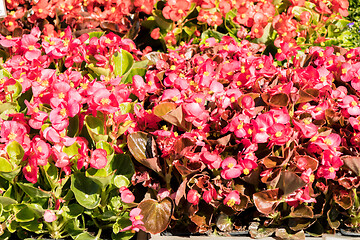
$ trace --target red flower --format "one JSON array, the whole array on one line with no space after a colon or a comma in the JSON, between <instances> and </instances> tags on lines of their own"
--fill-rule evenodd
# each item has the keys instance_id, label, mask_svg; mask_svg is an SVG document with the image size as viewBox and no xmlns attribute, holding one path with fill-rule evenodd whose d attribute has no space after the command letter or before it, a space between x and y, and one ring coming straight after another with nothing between
<instances>
[{"instance_id":1,"label":"red flower","mask_svg":"<svg viewBox=\"0 0 360 240\"><path fill-rule=\"evenodd\" d=\"M179 20L187 15L187 10L189 10L190 4L191 3L186 0L168 0L166 4L166 5L162 11L163 15L166 19L170 19L173 21L179 21Z\"/></svg>"}]
</instances>

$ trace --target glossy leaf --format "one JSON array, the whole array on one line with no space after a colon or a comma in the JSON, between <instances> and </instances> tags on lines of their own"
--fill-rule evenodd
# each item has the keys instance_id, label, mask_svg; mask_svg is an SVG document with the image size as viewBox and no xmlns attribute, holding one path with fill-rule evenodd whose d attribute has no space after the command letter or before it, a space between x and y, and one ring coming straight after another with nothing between
<instances>
[{"instance_id":1,"label":"glossy leaf","mask_svg":"<svg viewBox=\"0 0 360 240\"><path fill-rule=\"evenodd\" d=\"M115 52L115 54L113 56L113 62L114 72L115 76L120 76L124 75L127 71L129 71L133 64L133 62L134 60L132 55L128 52L126 50L120 49L120 52Z\"/></svg>"},{"instance_id":2,"label":"glossy leaf","mask_svg":"<svg viewBox=\"0 0 360 240\"><path fill-rule=\"evenodd\" d=\"M114 177L114 185L118 188L120 188L124 186L127 187L129 186L130 182L128 178L122 175L118 175Z\"/></svg>"},{"instance_id":3,"label":"glossy leaf","mask_svg":"<svg viewBox=\"0 0 360 240\"><path fill-rule=\"evenodd\" d=\"M177 104L170 102L163 102L165 103L160 103L160 104L154 107L153 112L156 116L161 117L165 115L171 111L177 108Z\"/></svg>"},{"instance_id":4,"label":"glossy leaf","mask_svg":"<svg viewBox=\"0 0 360 240\"><path fill-rule=\"evenodd\" d=\"M95 181L87 177L82 173L74 173L71 177L71 187L70 187L73 192L78 203L84 207L89 209L93 209L99 204L100 200L100 195L101 189L99 185L95 183Z\"/></svg>"},{"instance_id":5,"label":"glossy leaf","mask_svg":"<svg viewBox=\"0 0 360 240\"><path fill-rule=\"evenodd\" d=\"M126 84L132 84L133 82L133 76L138 75L142 77L144 77L146 72L146 68L133 68L122 78L121 83Z\"/></svg>"},{"instance_id":6,"label":"glossy leaf","mask_svg":"<svg viewBox=\"0 0 360 240\"><path fill-rule=\"evenodd\" d=\"M24 150L22 146L17 142L15 141L13 141L7 145L6 150L9 157L11 161L14 165L19 165L22 160L23 160L24 154Z\"/></svg>"},{"instance_id":7,"label":"glossy leaf","mask_svg":"<svg viewBox=\"0 0 360 240\"><path fill-rule=\"evenodd\" d=\"M253 197L254 203L258 211L262 213L267 215L274 212L275 208L278 206L279 202L279 189L277 188L278 189L263 190L265 191L258 192L253 194Z\"/></svg>"},{"instance_id":8,"label":"glossy leaf","mask_svg":"<svg viewBox=\"0 0 360 240\"><path fill-rule=\"evenodd\" d=\"M16 221L19 222L27 222L31 221L35 219L35 215L33 211L28 207L24 207L24 208L20 210L20 211L15 214Z\"/></svg>"},{"instance_id":9,"label":"glossy leaf","mask_svg":"<svg viewBox=\"0 0 360 240\"><path fill-rule=\"evenodd\" d=\"M107 135L104 135L104 125L103 121L98 118L92 117L94 116L87 115L85 119L85 124L88 130L90 137L96 142L103 141L107 141L108 137Z\"/></svg>"},{"instance_id":10,"label":"glossy leaf","mask_svg":"<svg viewBox=\"0 0 360 240\"><path fill-rule=\"evenodd\" d=\"M144 200L137 206L142 210L141 213L144 217L143 219L144 225L147 231L152 234L157 234L165 230L168 226L170 222L173 212L174 208L174 204L171 198L167 197L159 202L152 199Z\"/></svg>"},{"instance_id":11,"label":"glossy leaf","mask_svg":"<svg viewBox=\"0 0 360 240\"><path fill-rule=\"evenodd\" d=\"M12 164L6 159L2 157L0 157L0 172L12 172L13 168Z\"/></svg>"},{"instance_id":12,"label":"glossy leaf","mask_svg":"<svg viewBox=\"0 0 360 240\"><path fill-rule=\"evenodd\" d=\"M51 194L38 188L36 188L32 185L34 184L29 184L18 182L18 186L32 199L36 200L40 198L48 198L52 195Z\"/></svg>"},{"instance_id":13,"label":"glossy leaf","mask_svg":"<svg viewBox=\"0 0 360 240\"><path fill-rule=\"evenodd\" d=\"M129 134L127 139L128 147L135 159L147 167L153 170L158 172L161 171L159 160L157 157L149 158L147 158L146 153L148 141L151 136L150 137L147 133L141 132L137 132Z\"/></svg>"}]
</instances>

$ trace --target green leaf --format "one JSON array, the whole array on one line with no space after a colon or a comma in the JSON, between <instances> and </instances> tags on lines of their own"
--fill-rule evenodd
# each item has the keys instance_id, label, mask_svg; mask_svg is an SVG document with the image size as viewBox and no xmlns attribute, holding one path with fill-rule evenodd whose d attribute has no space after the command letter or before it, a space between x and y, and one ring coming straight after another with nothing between
<instances>
[{"instance_id":1,"label":"green leaf","mask_svg":"<svg viewBox=\"0 0 360 240\"><path fill-rule=\"evenodd\" d=\"M100 32L92 32L88 33L89 37L89 40L93 38L94 37L99 38L105 34L105 32L98 31Z\"/></svg>"},{"instance_id":2,"label":"green leaf","mask_svg":"<svg viewBox=\"0 0 360 240\"><path fill-rule=\"evenodd\" d=\"M85 208L78 204L70 204L67 206L65 206L62 208L64 212L63 211L64 216L68 217L69 218L75 218L79 216L83 213L84 209Z\"/></svg>"},{"instance_id":3,"label":"green leaf","mask_svg":"<svg viewBox=\"0 0 360 240\"><path fill-rule=\"evenodd\" d=\"M0 157L0 172L11 172L13 171L13 167L11 163L6 159L2 157Z\"/></svg>"},{"instance_id":4,"label":"green leaf","mask_svg":"<svg viewBox=\"0 0 360 240\"><path fill-rule=\"evenodd\" d=\"M100 195L101 189L99 185L93 180L87 177L82 173L78 172L80 173L76 173L71 176L71 185L70 187L73 192L78 203L84 207L89 209L93 209L98 206L98 205L100 201Z\"/></svg>"},{"instance_id":5,"label":"green leaf","mask_svg":"<svg viewBox=\"0 0 360 240\"><path fill-rule=\"evenodd\" d=\"M12 78L12 75L5 69L1 69L0 72L0 79L1 79L5 78L3 77Z\"/></svg>"},{"instance_id":6,"label":"green leaf","mask_svg":"<svg viewBox=\"0 0 360 240\"><path fill-rule=\"evenodd\" d=\"M219 32L215 31L209 29L209 30L204 31L201 35L201 39L202 39L200 43L200 44L204 44L206 39L213 37L218 40L221 41L219 40L223 39L221 38L227 34L223 34Z\"/></svg>"},{"instance_id":7,"label":"green leaf","mask_svg":"<svg viewBox=\"0 0 360 240\"><path fill-rule=\"evenodd\" d=\"M31 199L36 200L40 199L41 198L48 198L52 195L51 194L40 189L34 187L33 184L30 184L18 182L17 184L26 194L30 196Z\"/></svg>"},{"instance_id":8,"label":"green leaf","mask_svg":"<svg viewBox=\"0 0 360 240\"><path fill-rule=\"evenodd\" d=\"M97 149L102 149L106 150L107 154L107 156L112 156L114 154L114 150L110 143L109 143L105 141L101 141L97 143L96 146Z\"/></svg>"},{"instance_id":9,"label":"green leaf","mask_svg":"<svg viewBox=\"0 0 360 240\"><path fill-rule=\"evenodd\" d=\"M21 169L21 167L19 167L14 170L10 172L0 172L0 176L9 181L12 181L19 173Z\"/></svg>"},{"instance_id":10,"label":"green leaf","mask_svg":"<svg viewBox=\"0 0 360 240\"><path fill-rule=\"evenodd\" d=\"M28 207L27 206L25 207L15 214L16 221L19 222L27 222L31 221L35 219L35 215L33 211Z\"/></svg>"},{"instance_id":11,"label":"green leaf","mask_svg":"<svg viewBox=\"0 0 360 240\"><path fill-rule=\"evenodd\" d=\"M18 203L17 201L13 199L8 197L0 196L0 205L1 203L4 208L8 206L13 204L17 204Z\"/></svg>"},{"instance_id":12,"label":"green leaf","mask_svg":"<svg viewBox=\"0 0 360 240\"><path fill-rule=\"evenodd\" d=\"M43 232L42 229L43 229L43 225L42 223L37 221L38 220L34 220L30 222L26 222L20 223L20 226L24 229L32 232L39 233Z\"/></svg>"},{"instance_id":13,"label":"green leaf","mask_svg":"<svg viewBox=\"0 0 360 240\"><path fill-rule=\"evenodd\" d=\"M122 78L121 83L128 84L132 84L133 80L133 76L137 75L141 75L139 76L144 77L147 70L145 69L147 68L133 68Z\"/></svg>"},{"instance_id":14,"label":"green leaf","mask_svg":"<svg viewBox=\"0 0 360 240\"><path fill-rule=\"evenodd\" d=\"M135 171L133 163L129 155L127 154L117 154L111 162L110 165L110 170L115 171L115 175L122 175L128 178L130 180L135 172Z\"/></svg>"},{"instance_id":15,"label":"green leaf","mask_svg":"<svg viewBox=\"0 0 360 240\"><path fill-rule=\"evenodd\" d=\"M15 113L17 113L18 107L18 105L16 103L12 102L10 103L4 103L0 104L0 118L4 120L8 120L8 114Z\"/></svg>"},{"instance_id":16,"label":"green leaf","mask_svg":"<svg viewBox=\"0 0 360 240\"><path fill-rule=\"evenodd\" d=\"M88 130L90 137L96 142L103 141L107 141L108 137L108 135L104 135L104 125L102 120L98 118L92 117L94 116L87 115L85 118L85 124Z\"/></svg>"},{"instance_id":17,"label":"green leaf","mask_svg":"<svg viewBox=\"0 0 360 240\"><path fill-rule=\"evenodd\" d=\"M70 146L66 147L63 148L63 152L65 152L70 158L78 154L78 149L80 149L80 147L78 143L76 142Z\"/></svg>"},{"instance_id":18,"label":"green leaf","mask_svg":"<svg viewBox=\"0 0 360 240\"><path fill-rule=\"evenodd\" d=\"M120 49L120 52L115 52L113 56L113 58L114 72L115 76L122 76L128 71L129 71L133 64L134 60L132 55L128 52L122 49Z\"/></svg>"},{"instance_id":19,"label":"green leaf","mask_svg":"<svg viewBox=\"0 0 360 240\"><path fill-rule=\"evenodd\" d=\"M84 232L82 233L75 238L75 240L100 240L89 233L88 232Z\"/></svg>"},{"instance_id":20,"label":"green leaf","mask_svg":"<svg viewBox=\"0 0 360 240\"><path fill-rule=\"evenodd\" d=\"M19 111L21 112L26 109L27 105L26 107L25 100L26 100L30 102L33 95L32 90L32 88L28 88L30 89L26 91L27 92L21 94L19 98L18 97L17 102L20 108Z\"/></svg>"},{"instance_id":21,"label":"green leaf","mask_svg":"<svg viewBox=\"0 0 360 240\"><path fill-rule=\"evenodd\" d=\"M9 102L13 101L14 100L21 94L22 90L22 86L17 80L16 83L13 85L9 85L5 87L5 91L7 92L6 96L6 100Z\"/></svg>"},{"instance_id":22,"label":"green leaf","mask_svg":"<svg viewBox=\"0 0 360 240\"><path fill-rule=\"evenodd\" d=\"M91 64L87 67L90 69L97 75L99 76L103 76L101 75L108 77L110 74L110 69L106 68L98 67L93 66L93 64Z\"/></svg>"},{"instance_id":23,"label":"green leaf","mask_svg":"<svg viewBox=\"0 0 360 240\"><path fill-rule=\"evenodd\" d=\"M113 177L113 173L111 174L110 174L103 168L104 169L99 169L89 168L86 172L86 177L93 180L97 184L103 189L104 189L110 184Z\"/></svg>"},{"instance_id":24,"label":"green leaf","mask_svg":"<svg viewBox=\"0 0 360 240\"><path fill-rule=\"evenodd\" d=\"M13 164L18 165L19 165L22 160L23 160L24 154L24 150L23 148L18 142L14 141L7 145L6 150L9 157Z\"/></svg>"},{"instance_id":25,"label":"green leaf","mask_svg":"<svg viewBox=\"0 0 360 240\"><path fill-rule=\"evenodd\" d=\"M134 108L134 103L132 102L123 102L125 103L121 103L119 106L121 113L121 114L125 114L132 113Z\"/></svg>"},{"instance_id":26,"label":"green leaf","mask_svg":"<svg viewBox=\"0 0 360 240\"><path fill-rule=\"evenodd\" d=\"M128 178L122 175L118 175L114 177L114 185L118 188L120 188L124 186L127 187L129 186L130 182Z\"/></svg>"}]
</instances>

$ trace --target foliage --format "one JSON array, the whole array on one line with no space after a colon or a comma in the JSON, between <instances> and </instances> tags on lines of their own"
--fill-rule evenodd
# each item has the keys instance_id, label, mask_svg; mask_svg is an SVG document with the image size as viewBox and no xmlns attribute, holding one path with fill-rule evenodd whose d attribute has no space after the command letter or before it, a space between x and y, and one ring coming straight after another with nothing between
<instances>
[{"instance_id":1,"label":"foliage","mask_svg":"<svg viewBox=\"0 0 360 240\"><path fill-rule=\"evenodd\" d=\"M134 102L128 97L131 93L126 85L118 85L133 69L133 63L142 53L135 49L133 42L111 34L91 38L88 34L73 39L69 28L61 38L40 36L39 28L33 28L30 34L26 34L19 38L2 38L0 45L9 48L12 56L3 64L1 85L0 178L1 239L12 239L16 234L19 238L38 237L85 239L99 239L103 238L130 239L135 232L144 229L140 207L136 208L135 197L131 190L131 179L134 172L134 166L129 155L121 150L118 145L124 133L130 131L130 112L134 111ZM108 117L109 112L114 118ZM128 117L128 123L123 122Z\"/></svg>"}]
</instances>

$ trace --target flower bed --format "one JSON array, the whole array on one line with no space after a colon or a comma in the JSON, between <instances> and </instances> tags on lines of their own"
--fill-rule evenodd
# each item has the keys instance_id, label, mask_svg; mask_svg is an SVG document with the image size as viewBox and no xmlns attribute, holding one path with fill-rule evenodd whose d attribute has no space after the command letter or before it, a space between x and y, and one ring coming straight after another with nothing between
<instances>
[{"instance_id":1,"label":"flower bed","mask_svg":"<svg viewBox=\"0 0 360 240\"><path fill-rule=\"evenodd\" d=\"M167 47L167 53L141 51L135 46L141 39L130 40L113 33L93 32L75 37L70 27L52 32L43 23L53 17L51 13L60 2L50 6L44 19L36 15L45 13L40 1L26 6L32 6L29 17L33 26L19 36L15 33L0 37L3 61L0 72L0 207L1 237L5 239L19 238L130 239L140 229L153 234L162 232L213 233L226 235L233 232L247 230L254 239L274 234L280 238L304 238L305 233L315 236L345 229L355 231L360 229L359 187L360 183L360 93L359 48L324 47L334 43L351 44L344 38L347 22L338 13L346 17L347 2L331 1L335 15L320 1L309 2L271 3L260 1L250 1L215 4L203 1L148 2L148 8L141 8L140 1L131 2L142 14L142 25L151 29L151 37L162 39ZM241 22L241 5L255 10L246 23ZM94 2L90 6L104 13L107 9L96 4L111 4ZM228 8L235 6L239 9L234 16ZM210 29L197 29L205 22ZM257 21L259 14L265 18L264 23ZM110 12L103 20L113 16ZM325 35L320 31L327 28Z\"/></svg>"}]
</instances>

